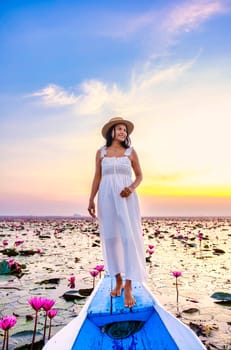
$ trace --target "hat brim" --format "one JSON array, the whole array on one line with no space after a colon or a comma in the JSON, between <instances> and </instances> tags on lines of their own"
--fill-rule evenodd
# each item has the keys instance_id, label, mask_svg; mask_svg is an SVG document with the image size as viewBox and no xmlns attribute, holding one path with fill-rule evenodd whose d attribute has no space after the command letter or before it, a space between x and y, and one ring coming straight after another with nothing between
<instances>
[{"instance_id":1,"label":"hat brim","mask_svg":"<svg viewBox=\"0 0 231 350\"><path fill-rule=\"evenodd\" d=\"M131 134L134 128L134 124L131 122L127 120L122 119L124 120L113 121L110 121L104 125L101 132L102 132L102 135L105 139L108 131L113 125L124 124L127 126L128 134L129 135Z\"/></svg>"}]
</instances>

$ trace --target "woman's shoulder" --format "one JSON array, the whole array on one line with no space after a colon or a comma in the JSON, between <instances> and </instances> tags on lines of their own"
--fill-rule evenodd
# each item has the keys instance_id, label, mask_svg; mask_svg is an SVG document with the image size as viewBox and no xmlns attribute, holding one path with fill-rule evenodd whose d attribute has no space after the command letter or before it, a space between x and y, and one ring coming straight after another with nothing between
<instances>
[{"instance_id":1,"label":"woman's shoulder","mask_svg":"<svg viewBox=\"0 0 231 350\"><path fill-rule=\"evenodd\" d=\"M97 151L97 156L100 156L98 157L103 158L105 156L106 152L106 146L104 145L105 146L101 146Z\"/></svg>"},{"instance_id":2,"label":"woman's shoulder","mask_svg":"<svg viewBox=\"0 0 231 350\"><path fill-rule=\"evenodd\" d=\"M130 146L131 147L126 148L125 153L124 154L129 157L131 156L134 151L134 148Z\"/></svg>"},{"instance_id":3,"label":"woman's shoulder","mask_svg":"<svg viewBox=\"0 0 231 350\"><path fill-rule=\"evenodd\" d=\"M133 148L135 147L130 147L130 155L128 156L132 162L134 161L138 161L138 156L137 151Z\"/></svg>"}]
</instances>

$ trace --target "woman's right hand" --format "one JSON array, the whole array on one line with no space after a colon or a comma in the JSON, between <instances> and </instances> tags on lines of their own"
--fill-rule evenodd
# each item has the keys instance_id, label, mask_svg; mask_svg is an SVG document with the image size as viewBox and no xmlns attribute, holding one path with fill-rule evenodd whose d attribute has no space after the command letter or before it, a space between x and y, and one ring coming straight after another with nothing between
<instances>
[{"instance_id":1,"label":"woman's right hand","mask_svg":"<svg viewBox=\"0 0 231 350\"><path fill-rule=\"evenodd\" d=\"M89 203L88 210L89 214L94 218L96 218L95 209L95 205L94 201L90 201Z\"/></svg>"},{"instance_id":2,"label":"woman's right hand","mask_svg":"<svg viewBox=\"0 0 231 350\"><path fill-rule=\"evenodd\" d=\"M126 187L120 192L120 196L122 197L126 197L125 198L129 196L132 192L130 188L131 187Z\"/></svg>"}]
</instances>

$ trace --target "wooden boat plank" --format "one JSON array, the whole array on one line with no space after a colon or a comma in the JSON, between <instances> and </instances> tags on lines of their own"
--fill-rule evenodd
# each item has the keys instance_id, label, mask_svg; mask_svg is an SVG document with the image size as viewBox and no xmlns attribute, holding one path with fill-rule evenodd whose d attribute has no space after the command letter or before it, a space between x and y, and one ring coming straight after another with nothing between
<instances>
[{"instance_id":1,"label":"wooden boat plank","mask_svg":"<svg viewBox=\"0 0 231 350\"><path fill-rule=\"evenodd\" d=\"M145 322L151 315L153 311L154 310L148 310L150 311L146 311L137 313L132 313L126 314L130 317L124 317L124 314L114 314L110 315L110 314L103 316L100 314L88 315L88 319L92 321L96 326L101 327L105 326L106 324L110 324L115 322L132 321L141 321Z\"/></svg>"},{"instance_id":2,"label":"wooden boat plank","mask_svg":"<svg viewBox=\"0 0 231 350\"><path fill-rule=\"evenodd\" d=\"M121 297L118 297L112 298L112 313L125 313L136 312L148 310L153 307L153 301L149 294L147 293L143 293L143 288L141 284L136 282L133 282L133 293L135 297L136 301L136 304L131 308L125 307L124 304L124 289L122 292Z\"/></svg>"},{"instance_id":3,"label":"wooden boat plank","mask_svg":"<svg viewBox=\"0 0 231 350\"><path fill-rule=\"evenodd\" d=\"M205 350L204 346L190 328L185 325L161 306L145 284L139 285L134 284L134 295L137 301L137 305L130 309L124 307L124 297L110 298L110 292L113 286L112 280L109 276L105 276L97 286L83 308L78 316L54 336L45 346L43 350L132 350ZM134 333L127 337L118 339L115 335L115 333L111 334L111 329L105 324L110 324L114 322L129 322L130 327L130 320L145 320L144 324Z\"/></svg>"},{"instance_id":4,"label":"wooden boat plank","mask_svg":"<svg viewBox=\"0 0 231 350\"><path fill-rule=\"evenodd\" d=\"M86 320L83 327L80 332L79 336L76 340L75 344L73 345L72 350L81 350L84 348L90 350L100 349L101 350L143 350L179 350L179 349L175 342L169 334L166 329L162 322L161 322L157 313L153 312L153 315L149 322L145 323L142 329L138 332L134 334L130 337L122 339L113 339L108 336L103 330L95 326L90 320Z\"/></svg>"},{"instance_id":5,"label":"wooden boat plank","mask_svg":"<svg viewBox=\"0 0 231 350\"><path fill-rule=\"evenodd\" d=\"M163 323L166 327L171 336L175 341L178 346L179 350L206 350L205 346L204 346L200 340L192 330L169 312L165 309L163 307L155 298L151 293L148 287L144 283L143 285L144 289L152 296L154 303L154 307L156 311Z\"/></svg>"},{"instance_id":6,"label":"wooden boat plank","mask_svg":"<svg viewBox=\"0 0 231 350\"><path fill-rule=\"evenodd\" d=\"M106 276L105 278L105 282L98 291L92 301L93 307L90 307L88 311L88 316L73 346L72 350L81 350L83 346L90 350L100 349L104 350L123 350L129 349L140 350L146 349L153 350L159 350L178 350L176 344L166 329L163 323L158 315L155 311L153 305L154 303L152 298L149 293L145 292L141 284L137 283L134 283L133 287L136 300L136 305L131 309L124 306L124 296L122 292L121 297L110 297L110 283L108 283L108 278L111 283L111 278ZM143 327L136 333L129 337L121 339L112 339L105 331L104 326L110 323L116 322L131 321L133 320L150 321L145 323ZM92 339L89 339L89 334L91 334ZM113 283L111 288L114 288Z\"/></svg>"},{"instance_id":7,"label":"wooden boat plank","mask_svg":"<svg viewBox=\"0 0 231 350\"><path fill-rule=\"evenodd\" d=\"M112 286L111 287L112 282L110 278L104 278L104 283L101 284L90 305L88 310L88 314L101 314L102 316L111 312L111 298L110 294Z\"/></svg>"},{"instance_id":8,"label":"wooden boat plank","mask_svg":"<svg viewBox=\"0 0 231 350\"><path fill-rule=\"evenodd\" d=\"M100 328L97 327L87 318L81 328L77 338L76 338L71 350L77 350L89 349L87 350L96 349L102 349L102 341L103 339L100 333Z\"/></svg>"},{"instance_id":9,"label":"wooden boat plank","mask_svg":"<svg viewBox=\"0 0 231 350\"><path fill-rule=\"evenodd\" d=\"M92 301L92 305L88 311L88 318L98 326L102 326L108 323L117 322L125 320L139 320L146 321L150 316L153 311L153 301L148 293L142 293L143 289L141 285L137 283L134 283L134 291L136 298L136 304L133 308L129 308L124 306L124 294L123 290L120 297L111 297L110 294L111 289L110 288L111 283L108 282L114 281L110 278L105 277L105 284L100 288ZM111 288L114 288L113 284Z\"/></svg>"}]
</instances>

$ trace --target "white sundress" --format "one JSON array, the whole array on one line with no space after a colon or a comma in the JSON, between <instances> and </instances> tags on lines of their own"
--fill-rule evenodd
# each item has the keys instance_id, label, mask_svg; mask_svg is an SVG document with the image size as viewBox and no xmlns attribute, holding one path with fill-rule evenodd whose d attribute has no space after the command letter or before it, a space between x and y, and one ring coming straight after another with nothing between
<instances>
[{"instance_id":1,"label":"white sundress","mask_svg":"<svg viewBox=\"0 0 231 350\"><path fill-rule=\"evenodd\" d=\"M98 214L100 231L105 265L107 271L110 275L114 275L124 272L126 279L142 282L146 280L146 273L144 247L141 224L141 219L139 205L137 195L135 191L130 194L128 198L122 198L119 193L132 183L132 169L129 157L132 152L132 148L127 148L123 157L106 157L106 147L101 147L101 158L102 176L99 188L98 197Z\"/></svg>"}]
</instances>

